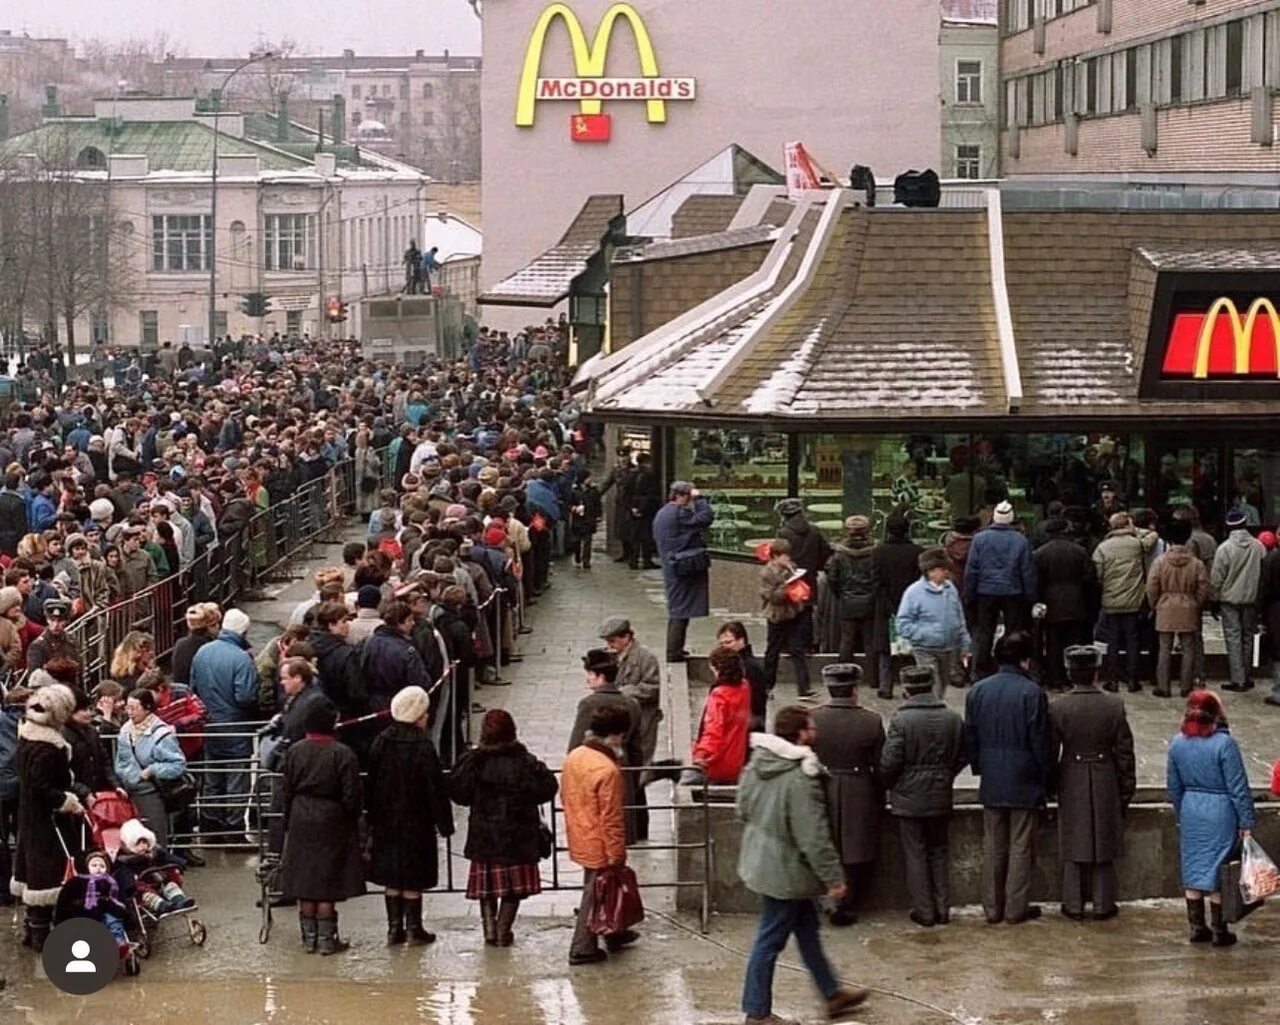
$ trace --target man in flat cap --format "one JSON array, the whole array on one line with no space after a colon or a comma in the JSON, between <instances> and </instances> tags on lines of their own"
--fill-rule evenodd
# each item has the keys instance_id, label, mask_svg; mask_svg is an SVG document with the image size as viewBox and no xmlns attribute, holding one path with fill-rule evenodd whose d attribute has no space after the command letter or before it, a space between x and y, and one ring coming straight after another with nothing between
<instances>
[{"instance_id":1,"label":"man in flat cap","mask_svg":"<svg viewBox=\"0 0 1280 1025\"><path fill-rule=\"evenodd\" d=\"M1093 919L1104 920L1117 915L1114 861L1123 851L1124 813L1136 790L1136 771L1133 739L1122 699L1095 686L1102 657L1094 645L1069 646L1064 655L1071 690L1050 705L1049 714L1057 766L1059 854L1063 874L1061 914L1071 919L1083 920L1086 899L1091 899Z\"/></svg>"},{"instance_id":2,"label":"man in flat cap","mask_svg":"<svg viewBox=\"0 0 1280 1025\"><path fill-rule=\"evenodd\" d=\"M966 764L963 720L934 691L934 669L927 665L905 667L899 676L908 699L892 717L880 762L882 784L889 789L892 813L899 821L912 921L923 927L949 924L949 826L953 805L953 781Z\"/></svg>"},{"instance_id":3,"label":"man in flat cap","mask_svg":"<svg viewBox=\"0 0 1280 1025\"><path fill-rule=\"evenodd\" d=\"M605 705L621 706L629 714L629 724L621 753L623 766L636 766L645 764L639 744L638 725L642 717L642 710L636 701L619 690L617 683L619 668L616 656L608 648L597 648L587 652L583 659L585 685L590 692L580 700L566 750L570 752L582 744L590 727L592 716ZM637 804L639 774L632 772L623 772L627 807ZM634 842L639 826L637 813L630 810L627 814L628 843Z\"/></svg>"},{"instance_id":4,"label":"man in flat cap","mask_svg":"<svg viewBox=\"0 0 1280 1025\"><path fill-rule=\"evenodd\" d=\"M642 765L652 765L656 754L658 727L663 718L661 703L661 668L657 656L638 643L629 620L622 617L611 617L600 628L599 635L616 659L618 668L616 686L619 691L636 702L641 714L633 729ZM638 840L648 840L648 812L639 807L634 814ZM645 804L645 788L651 780L647 775L635 778L637 804Z\"/></svg>"},{"instance_id":5,"label":"man in flat cap","mask_svg":"<svg viewBox=\"0 0 1280 1025\"><path fill-rule=\"evenodd\" d=\"M829 774L824 780L834 837L844 867L847 885L846 893L829 914L832 925L850 925L857 919L853 910L857 899L869 888L870 875L878 850L881 811L884 805L884 792L879 779L879 763L886 736L880 715L858 705L856 690L863 673L854 663L838 663L823 668L823 681L831 700L813 710L812 718L818 733L813 748Z\"/></svg>"}]
</instances>

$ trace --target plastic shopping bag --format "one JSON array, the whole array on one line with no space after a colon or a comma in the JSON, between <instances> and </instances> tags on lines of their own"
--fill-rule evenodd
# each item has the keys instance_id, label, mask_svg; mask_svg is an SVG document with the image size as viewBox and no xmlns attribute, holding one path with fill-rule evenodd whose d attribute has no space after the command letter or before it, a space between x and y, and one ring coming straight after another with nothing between
<instances>
[{"instance_id":1,"label":"plastic shopping bag","mask_svg":"<svg viewBox=\"0 0 1280 1025\"><path fill-rule=\"evenodd\" d=\"M1261 846L1252 836L1246 836L1242 842L1240 885L1241 896L1247 904L1280 894L1280 871Z\"/></svg>"},{"instance_id":2,"label":"plastic shopping bag","mask_svg":"<svg viewBox=\"0 0 1280 1025\"><path fill-rule=\"evenodd\" d=\"M636 877L634 872L629 866L618 866L601 869L596 876L593 893L593 904L588 924L589 931L597 935L609 935L623 932L644 919L644 910Z\"/></svg>"}]
</instances>

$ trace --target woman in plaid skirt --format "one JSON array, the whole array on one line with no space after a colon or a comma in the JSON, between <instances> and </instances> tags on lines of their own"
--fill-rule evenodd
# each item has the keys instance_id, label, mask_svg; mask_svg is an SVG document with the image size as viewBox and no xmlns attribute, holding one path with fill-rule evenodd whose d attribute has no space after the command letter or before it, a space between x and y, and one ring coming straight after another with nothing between
<instances>
[{"instance_id":1,"label":"woman in plaid skirt","mask_svg":"<svg viewBox=\"0 0 1280 1025\"><path fill-rule=\"evenodd\" d=\"M539 861L549 854L542 845L550 840L539 814L539 806L553 800L558 787L553 773L517 740L515 723L507 711L493 708L484 715L479 746L465 753L453 771L449 785L454 802L471 808L464 854L471 862L466 897L480 901L485 942L489 946L509 946L513 942L512 927L522 899L541 893Z\"/></svg>"}]
</instances>

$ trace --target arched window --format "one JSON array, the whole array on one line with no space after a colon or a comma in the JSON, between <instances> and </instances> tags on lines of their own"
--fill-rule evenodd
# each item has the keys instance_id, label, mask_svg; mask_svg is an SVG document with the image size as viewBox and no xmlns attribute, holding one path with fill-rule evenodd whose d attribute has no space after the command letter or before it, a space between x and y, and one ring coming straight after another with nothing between
<instances>
[{"instance_id":1,"label":"arched window","mask_svg":"<svg viewBox=\"0 0 1280 1025\"><path fill-rule=\"evenodd\" d=\"M80 169L105 169L107 160L101 150L92 146L87 146L77 155L76 166Z\"/></svg>"}]
</instances>

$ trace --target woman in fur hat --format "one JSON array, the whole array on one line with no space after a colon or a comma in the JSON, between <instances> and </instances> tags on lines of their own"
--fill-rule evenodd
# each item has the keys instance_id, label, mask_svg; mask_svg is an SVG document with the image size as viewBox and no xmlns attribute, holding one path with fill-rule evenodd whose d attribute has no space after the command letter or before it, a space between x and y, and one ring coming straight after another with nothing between
<instances>
[{"instance_id":1,"label":"woman in fur hat","mask_svg":"<svg viewBox=\"0 0 1280 1025\"><path fill-rule=\"evenodd\" d=\"M68 853L73 857L82 850L84 830L78 818L84 816L84 807L72 791L71 748L61 731L75 710L75 697L70 687L55 682L33 691L27 701L25 715L18 728L19 739L15 760L21 798L18 813L18 841L14 862L11 891L25 907L23 944L39 953L50 931L53 912L66 871Z\"/></svg>"}]
</instances>

